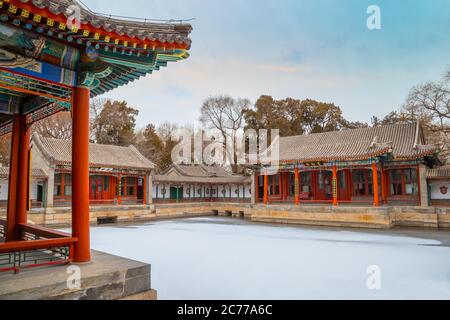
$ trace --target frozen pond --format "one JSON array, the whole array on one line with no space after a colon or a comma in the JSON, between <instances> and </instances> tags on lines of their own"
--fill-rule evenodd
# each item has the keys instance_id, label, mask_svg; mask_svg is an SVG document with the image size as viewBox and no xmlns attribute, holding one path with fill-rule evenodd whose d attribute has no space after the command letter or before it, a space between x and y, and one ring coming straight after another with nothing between
<instances>
[{"instance_id":1,"label":"frozen pond","mask_svg":"<svg viewBox=\"0 0 450 320\"><path fill-rule=\"evenodd\" d=\"M92 228L92 245L94 249L152 264L152 287L158 290L159 299L402 299L450 299L450 260L449 233L428 231L358 231L271 226L224 218L195 218L182 220L164 221L136 226L113 226ZM381 284L381 290L369 290L367 284L369 276L367 272L370 266L376 266L374 277L370 277L372 285Z\"/></svg>"}]
</instances>

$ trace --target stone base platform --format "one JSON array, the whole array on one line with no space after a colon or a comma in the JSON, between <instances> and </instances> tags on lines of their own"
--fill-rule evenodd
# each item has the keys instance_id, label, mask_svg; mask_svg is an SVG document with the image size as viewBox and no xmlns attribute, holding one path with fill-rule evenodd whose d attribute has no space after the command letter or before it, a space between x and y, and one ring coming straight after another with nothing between
<instances>
[{"instance_id":1,"label":"stone base platform","mask_svg":"<svg viewBox=\"0 0 450 320\"><path fill-rule=\"evenodd\" d=\"M381 229L388 229L396 227L411 227L439 229L450 229L450 208L444 207L385 206L377 208L371 206L341 205L334 207L330 205L312 204L303 204L299 206L284 204L273 204L266 206L261 204L253 205L246 203L229 203L213 202L209 203L193 203L161 204L142 206L91 207L91 225L99 224L99 219L105 219L120 223L139 223L170 219L186 218L206 216L222 216L248 219L256 222L324 226ZM28 216L30 222L52 228L61 227L69 227L71 223L71 208L54 208L43 210L33 210ZM0 209L0 216L5 215Z\"/></svg>"},{"instance_id":2,"label":"stone base platform","mask_svg":"<svg viewBox=\"0 0 450 320\"><path fill-rule=\"evenodd\" d=\"M151 289L151 265L99 252L92 251L92 262L86 264L44 268L27 270L18 274L8 273L0 273L0 300L111 300L128 299L139 300L156 299L156 292ZM79 268L81 279L79 288L69 288L67 283L74 284L74 266Z\"/></svg>"},{"instance_id":3,"label":"stone base platform","mask_svg":"<svg viewBox=\"0 0 450 320\"><path fill-rule=\"evenodd\" d=\"M450 228L450 210L444 208L404 207L381 207L377 208L371 207L341 206L336 207L330 206L314 206L272 205L268 206L258 205L253 208L251 215L251 220L255 222L319 226L336 227L365 228L380 229L388 229L396 227L415 227L429 229L446 229Z\"/></svg>"}]
</instances>

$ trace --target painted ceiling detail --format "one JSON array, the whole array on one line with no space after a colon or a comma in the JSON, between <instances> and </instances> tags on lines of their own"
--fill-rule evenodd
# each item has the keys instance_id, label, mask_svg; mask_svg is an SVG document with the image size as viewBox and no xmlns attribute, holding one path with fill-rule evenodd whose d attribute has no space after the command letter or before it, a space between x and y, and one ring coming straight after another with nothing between
<instances>
[{"instance_id":1,"label":"painted ceiling detail","mask_svg":"<svg viewBox=\"0 0 450 320\"><path fill-rule=\"evenodd\" d=\"M23 110L27 114L36 113L39 109L51 106L51 110L56 110L60 107L70 109L72 98L72 89L77 85L88 86L91 90L91 98L100 95L166 67L169 63L183 60L189 57L191 25L183 22L161 22L118 19L105 15L92 12L76 0L0 0L0 112L7 115L17 109L17 105L24 105ZM68 23L73 5L80 9L80 21L69 28ZM3 115L0 120L0 126L8 122Z\"/></svg>"}]
</instances>

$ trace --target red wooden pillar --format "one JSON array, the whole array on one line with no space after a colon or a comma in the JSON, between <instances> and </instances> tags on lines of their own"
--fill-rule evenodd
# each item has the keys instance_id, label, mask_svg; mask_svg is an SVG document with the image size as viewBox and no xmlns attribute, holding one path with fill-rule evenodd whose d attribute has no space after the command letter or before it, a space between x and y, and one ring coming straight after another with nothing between
<instances>
[{"instance_id":1,"label":"red wooden pillar","mask_svg":"<svg viewBox=\"0 0 450 320\"><path fill-rule=\"evenodd\" d=\"M89 200L89 111L90 90L86 87L76 87L73 92L73 123L72 172L73 186L72 209L72 231L73 237L78 238L78 242L74 245L74 263L81 263L88 262L91 260L90 247L90 223Z\"/></svg>"},{"instance_id":2,"label":"red wooden pillar","mask_svg":"<svg viewBox=\"0 0 450 320\"><path fill-rule=\"evenodd\" d=\"M298 168L295 168L294 174L295 176L295 205L300 205L300 173Z\"/></svg>"},{"instance_id":3,"label":"red wooden pillar","mask_svg":"<svg viewBox=\"0 0 450 320\"><path fill-rule=\"evenodd\" d=\"M422 187L426 187L427 189L427 186L422 186L421 182L420 173L420 168L418 164L416 168L416 172L418 187L419 202L419 206L422 206L422 202L421 191Z\"/></svg>"},{"instance_id":4,"label":"red wooden pillar","mask_svg":"<svg viewBox=\"0 0 450 320\"><path fill-rule=\"evenodd\" d=\"M279 182L279 186L280 200L283 201L284 199L284 173L282 172L281 171L278 175Z\"/></svg>"},{"instance_id":5,"label":"red wooden pillar","mask_svg":"<svg viewBox=\"0 0 450 320\"><path fill-rule=\"evenodd\" d=\"M259 178L260 176L258 172L256 172L255 177L255 187L254 189L255 195L253 195L255 200L256 205L258 202L259 204ZM218 190L218 198L220 197L219 192Z\"/></svg>"},{"instance_id":6,"label":"red wooden pillar","mask_svg":"<svg viewBox=\"0 0 450 320\"><path fill-rule=\"evenodd\" d=\"M118 194L118 205L121 205L122 203L122 192L121 194L122 186L122 176L119 174L117 178Z\"/></svg>"},{"instance_id":7,"label":"red wooden pillar","mask_svg":"<svg viewBox=\"0 0 450 320\"><path fill-rule=\"evenodd\" d=\"M286 195L285 193L286 200L289 199L290 195L290 173L288 172L285 173L286 176L285 183L286 181L285 186L285 191Z\"/></svg>"},{"instance_id":8,"label":"red wooden pillar","mask_svg":"<svg viewBox=\"0 0 450 320\"><path fill-rule=\"evenodd\" d=\"M373 179L373 183L374 201L374 205L375 207L379 207L379 192L378 173L378 167L376 163L373 163L372 165Z\"/></svg>"},{"instance_id":9,"label":"red wooden pillar","mask_svg":"<svg viewBox=\"0 0 450 320\"><path fill-rule=\"evenodd\" d=\"M269 178L266 172L264 175L264 195L263 200L265 205L268 205L269 203L269 197L268 188Z\"/></svg>"},{"instance_id":10,"label":"red wooden pillar","mask_svg":"<svg viewBox=\"0 0 450 320\"><path fill-rule=\"evenodd\" d=\"M338 192L339 194L338 187L338 174L337 167L335 166L333 166L332 175L332 184L333 202L333 206L338 206Z\"/></svg>"},{"instance_id":11,"label":"red wooden pillar","mask_svg":"<svg viewBox=\"0 0 450 320\"><path fill-rule=\"evenodd\" d=\"M21 240L21 235L18 227L18 223L27 223L27 211L28 189L29 180L28 179L28 165L29 157L28 153L29 149L29 131L26 124L26 115L15 114L13 120L13 128L11 145L10 166L10 171L8 189L7 226L6 231L6 241L17 241Z\"/></svg>"},{"instance_id":12,"label":"red wooden pillar","mask_svg":"<svg viewBox=\"0 0 450 320\"><path fill-rule=\"evenodd\" d=\"M386 173L382 165L381 168L381 189L382 201L383 203L387 203L387 184Z\"/></svg>"},{"instance_id":13,"label":"red wooden pillar","mask_svg":"<svg viewBox=\"0 0 450 320\"><path fill-rule=\"evenodd\" d=\"M30 156L29 152L30 150L30 130L27 126L26 121L26 116L21 116L21 127L19 138L20 143L19 148L18 171L17 199L17 209L16 218L18 224L28 222L28 215L30 196L29 197L30 183Z\"/></svg>"},{"instance_id":14,"label":"red wooden pillar","mask_svg":"<svg viewBox=\"0 0 450 320\"><path fill-rule=\"evenodd\" d=\"M144 176L143 181L143 205L146 205L147 203L147 176Z\"/></svg>"}]
</instances>

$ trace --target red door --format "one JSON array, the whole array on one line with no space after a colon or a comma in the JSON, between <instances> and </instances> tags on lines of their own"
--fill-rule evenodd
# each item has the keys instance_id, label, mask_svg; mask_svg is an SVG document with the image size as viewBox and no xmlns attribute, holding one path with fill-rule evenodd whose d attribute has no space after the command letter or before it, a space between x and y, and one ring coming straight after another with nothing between
<instances>
[{"instance_id":1,"label":"red door","mask_svg":"<svg viewBox=\"0 0 450 320\"><path fill-rule=\"evenodd\" d=\"M350 174L349 170L343 170L338 172L338 199L342 201L349 201L351 200L351 196L350 191L351 190L350 185L351 187L350 178Z\"/></svg>"},{"instance_id":2,"label":"red door","mask_svg":"<svg viewBox=\"0 0 450 320\"><path fill-rule=\"evenodd\" d=\"M332 172L328 171L320 171L318 172L317 173L317 188L315 198L320 201L321 200L331 200L333 199L332 188Z\"/></svg>"},{"instance_id":3,"label":"red door","mask_svg":"<svg viewBox=\"0 0 450 320\"><path fill-rule=\"evenodd\" d=\"M99 176L91 176L90 179L90 200L97 201L103 200L103 177Z\"/></svg>"}]
</instances>

